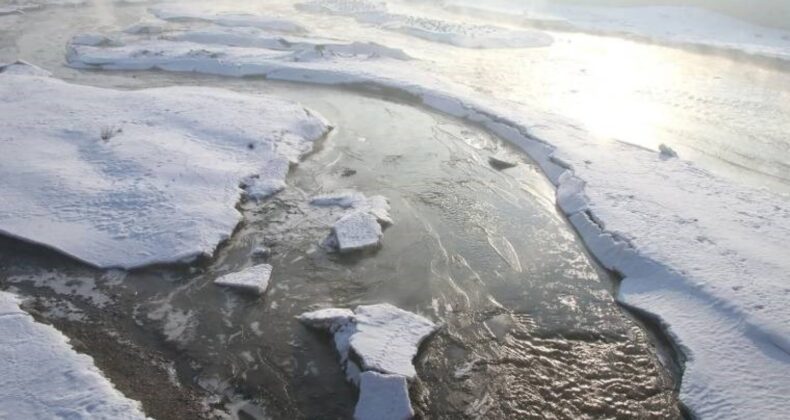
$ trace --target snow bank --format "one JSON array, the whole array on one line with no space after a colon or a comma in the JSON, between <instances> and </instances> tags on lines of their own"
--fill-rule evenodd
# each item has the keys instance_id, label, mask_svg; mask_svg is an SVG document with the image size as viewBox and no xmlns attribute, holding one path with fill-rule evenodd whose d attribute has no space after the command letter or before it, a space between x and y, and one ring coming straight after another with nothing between
<instances>
[{"instance_id":1,"label":"snow bank","mask_svg":"<svg viewBox=\"0 0 790 420\"><path fill-rule=\"evenodd\" d=\"M336 347L348 379L360 387L360 395L354 414L355 419L406 419L414 416L409 399L407 379L415 379L416 373L412 361L417 354L420 344L437 329L436 325L425 318L389 304L359 305L353 312L347 309L329 308L303 314L297 318L307 326L333 333Z\"/></svg>"},{"instance_id":2,"label":"snow bank","mask_svg":"<svg viewBox=\"0 0 790 420\"><path fill-rule=\"evenodd\" d=\"M0 360L0 408L0 417L26 419L73 418L112 419L144 419L140 404L123 396L101 373L94 365L90 357L75 352L68 343L68 339L52 327L35 322L32 317L20 309L18 299L12 294L0 291Z\"/></svg>"},{"instance_id":3,"label":"snow bank","mask_svg":"<svg viewBox=\"0 0 790 420\"><path fill-rule=\"evenodd\" d=\"M424 17L391 13L387 12L386 4L369 2L362 0L314 0L308 2L297 4L297 9L308 12L350 16L363 23L375 24L383 29L396 31L435 42L443 43L466 48L521 48L550 46L553 42L553 38L545 33L532 30L515 30L489 25L480 25L463 22L452 22Z\"/></svg>"},{"instance_id":4,"label":"snow bank","mask_svg":"<svg viewBox=\"0 0 790 420\"><path fill-rule=\"evenodd\" d=\"M634 36L657 42L686 45L691 45L743 52L754 55L785 60L790 59L790 32L757 25L702 8L682 6L648 6L614 7L558 4L549 2L536 2L528 4L518 0L501 0L484 2L465 0L449 0L444 3L445 7L471 11L478 10L511 15L521 20L533 21L557 29L579 30L606 34Z\"/></svg>"},{"instance_id":5,"label":"snow bank","mask_svg":"<svg viewBox=\"0 0 790 420\"><path fill-rule=\"evenodd\" d=\"M241 270L237 272L227 274L218 278L213 282L217 285L235 288L259 295L263 295L268 288L272 272L272 266L268 264L261 264Z\"/></svg>"},{"instance_id":6,"label":"snow bank","mask_svg":"<svg viewBox=\"0 0 790 420\"><path fill-rule=\"evenodd\" d=\"M189 4L176 4L172 5L159 6L150 8L151 13L160 19L169 21L184 22L194 21L209 22L220 26L237 27L249 27L287 33L297 33L306 32L305 28L298 24L289 20L254 14L246 13L218 12L206 10L195 10L194 6Z\"/></svg>"},{"instance_id":7,"label":"snow bank","mask_svg":"<svg viewBox=\"0 0 790 420\"><path fill-rule=\"evenodd\" d=\"M619 300L655 314L665 324L687 358L680 397L691 410L716 418L781 417L790 410L790 375L785 374L790 367L790 274L786 243L790 233L790 202L784 195L732 185L680 159L664 159L656 152L620 143L596 139L564 118L540 113L518 104L490 100L471 90L421 72L403 62L389 59L370 60L330 59L302 62L287 61L248 51L228 51L221 60L207 56L189 58L176 53L172 44L144 41L126 48L77 47L68 58L73 65L110 69L159 68L174 71L195 71L233 76L262 75L272 79L387 89L416 99L432 109L475 123L526 151L557 187L558 202L596 257L608 268L624 274ZM139 53L153 46L152 54Z\"/></svg>"},{"instance_id":8,"label":"snow bank","mask_svg":"<svg viewBox=\"0 0 790 420\"><path fill-rule=\"evenodd\" d=\"M95 266L131 268L148 264L181 261L212 253L217 244L230 235L241 217L235 206L241 196L240 182L254 173L260 181L283 182L288 161L295 161L311 149L312 143L328 131L325 121L296 104L267 97L250 97L216 89L180 87L126 92L73 85L41 76L41 70L19 64L0 69L0 160L0 197L0 233L49 246ZM279 171L270 170L276 161Z\"/></svg>"}]
</instances>

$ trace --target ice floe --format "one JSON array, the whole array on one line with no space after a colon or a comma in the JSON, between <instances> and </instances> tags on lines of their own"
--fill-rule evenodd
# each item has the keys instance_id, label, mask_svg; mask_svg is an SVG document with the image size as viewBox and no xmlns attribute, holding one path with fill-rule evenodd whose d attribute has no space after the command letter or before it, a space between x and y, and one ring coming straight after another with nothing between
<instances>
[{"instance_id":1,"label":"ice floe","mask_svg":"<svg viewBox=\"0 0 790 420\"><path fill-rule=\"evenodd\" d=\"M319 310L300 315L299 320L309 327L327 331L333 334L336 348L339 353L341 364L345 369L348 379L360 387L360 395L355 412L355 419L372 419L376 418L397 419L411 418L413 414L408 394L408 380L416 378L413 362L422 342L439 328L428 319L388 304L359 305L353 312L347 309L333 308Z\"/></svg>"},{"instance_id":2,"label":"ice floe","mask_svg":"<svg viewBox=\"0 0 790 420\"><path fill-rule=\"evenodd\" d=\"M256 183L282 184L289 161L297 161L329 128L321 118L294 103L263 96L250 97L216 89L180 87L127 92L74 85L40 75L44 71L22 64L1 67L0 72L0 139L0 151L5 158L0 166L0 195L6 198L0 205L0 233L52 247L95 266L130 268L149 264L188 260L204 254L211 254L218 243L229 236L241 217L235 206L241 196L240 181L257 174Z\"/></svg>"},{"instance_id":3,"label":"ice floe","mask_svg":"<svg viewBox=\"0 0 790 420\"><path fill-rule=\"evenodd\" d=\"M243 291L259 295L263 295L268 288L273 268L270 264L259 264L242 270L237 272L226 274L218 278L214 282L216 285L236 288Z\"/></svg>"},{"instance_id":4,"label":"ice floe","mask_svg":"<svg viewBox=\"0 0 790 420\"><path fill-rule=\"evenodd\" d=\"M0 357L3 361L0 365L0 417L26 419L69 418L146 419L139 403L129 399L116 390L95 366L91 358L74 351L65 336L50 326L35 322L32 317L20 309L18 299L10 293L0 291Z\"/></svg>"},{"instance_id":5,"label":"ice floe","mask_svg":"<svg viewBox=\"0 0 790 420\"><path fill-rule=\"evenodd\" d=\"M550 46L553 42L553 38L544 32L523 29L517 30L489 25L483 25L461 22L453 22L425 17L392 13L388 12L386 4L370 2L363 0L313 0L295 5L297 9L309 12L350 16L363 23L373 24L387 30L396 31L431 41L467 48L521 48Z\"/></svg>"}]
</instances>

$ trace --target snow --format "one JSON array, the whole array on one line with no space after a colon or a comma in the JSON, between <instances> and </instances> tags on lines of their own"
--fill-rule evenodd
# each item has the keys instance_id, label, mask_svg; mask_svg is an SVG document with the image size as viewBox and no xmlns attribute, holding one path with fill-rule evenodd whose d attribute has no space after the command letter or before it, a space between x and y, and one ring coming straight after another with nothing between
<instances>
[{"instance_id":1,"label":"snow","mask_svg":"<svg viewBox=\"0 0 790 420\"><path fill-rule=\"evenodd\" d=\"M272 272L272 266L268 264L260 264L242 270L237 272L227 274L217 278L214 282L216 285L237 288L243 291L259 295L263 295L268 288Z\"/></svg>"},{"instance_id":2,"label":"snow","mask_svg":"<svg viewBox=\"0 0 790 420\"><path fill-rule=\"evenodd\" d=\"M616 7L559 4L548 2L535 2L527 4L519 0L501 0L482 2L467 0L448 0L444 6L490 11L511 15L521 20L538 22L559 29L581 30L597 33L632 36L658 42L706 47L743 52L760 56L785 60L790 60L790 31L764 27L698 7L684 6L638 6Z\"/></svg>"},{"instance_id":3,"label":"snow","mask_svg":"<svg viewBox=\"0 0 790 420\"><path fill-rule=\"evenodd\" d=\"M123 48L78 47L68 56L72 65L106 69L157 68L173 71L194 71L231 76L263 75L270 79L337 85L371 86L414 97L425 106L481 126L528 153L557 187L557 201L593 254L606 267L624 276L617 300L655 315L687 357L679 397L692 411L714 418L779 418L790 411L790 374L790 307L786 303L790 295L790 263L786 245L790 232L790 199L780 194L733 184L680 159L665 159L659 153L612 140L598 139L572 121L516 103L490 99L466 87L424 73L405 62L384 58L366 60L344 57L327 57L307 62L288 61L266 49L225 49L221 60L207 56L188 57L182 52L191 48L212 48L204 43L186 47L171 42L143 40Z\"/></svg>"},{"instance_id":4,"label":"snow","mask_svg":"<svg viewBox=\"0 0 790 420\"><path fill-rule=\"evenodd\" d=\"M0 166L0 195L5 198L0 205L0 233L42 244L96 266L130 268L149 264L182 261L212 253L218 243L230 235L241 217L235 206L241 196L240 182L254 173L261 182L282 183L285 170L272 171L272 162L296 161L329 130L325 121L296 104L264 96L251 97L216 89L181 87L126 92L79 86L40 76L43 71L28 65L3 66L0 76L0 140L0 156L5 157Z\"/></svg>"},{"instance_id":5,"label":"snow","mask_svg":"<svg viewBox=\"0 0 790 420\"><path fill-rule=\"evenodd\" d=\"M340 218L332 227L332 231L337 242L338 249L341 253L345 253L378 248L382 235L382 230L375 216L363 211L355 211Z\"/></svg>"},{"instance_id":6,"label":"snow","mask_svg":"<svg viewBox=\"0 0 790 420\"><path fill-rule=\"evenodd\" d=\"M297 9L308 12L350 16L363 23L373 24L387 30L396 31L427 40L467 48L525 48L550 46L554 39L546 33L532 30L516 30L489 25L480 25L463 22L454 22L418 16L389 13L385 4L356 0L314 0L296 5Z\"/></svg>"},{"instance_id":7,"label":"snow","mask_svg":"<svg viewBox=\"0 0 790 420\"><path fill-rule=\"evenodd\" d=\"M413 418L414 412L411 406L408 391L408 385L406 379L399 375L387 375L369 371L360 374L360 396L354 412L354 420L405 420Z\"/></svg>"},{"instance_id":8,"label":"snow","mask_svg":"<svg viewBox=\"0 0 790 420\"><path fill-rule=\"evenodd\" d=\"M66 337L52 327L35 322L32 317L20 309L18 299L10 293L0 291L0 357L3 361L0 367L0 417L26 419L67 418L122 419L145 419L138 402L125 398L98 370L89 356L79 354L72 349Z\"/></svg>"},{"instance_id":9,"label":"snow","mask_svg":"<svg viewBox=\"0 0 790 420\"><path fill-rule=\"evenodd\" d=\"M162 20L173 21L199 21L210 22L219 26L238 27L250 27L280 32L293 33L306 32L305 28L297 23L288 20L266 16L247 13L215 12L207 10L196 10L191 5L177 4L175 5L157 6L150 9L151 13Z\"/></svg>"}]
</instances>

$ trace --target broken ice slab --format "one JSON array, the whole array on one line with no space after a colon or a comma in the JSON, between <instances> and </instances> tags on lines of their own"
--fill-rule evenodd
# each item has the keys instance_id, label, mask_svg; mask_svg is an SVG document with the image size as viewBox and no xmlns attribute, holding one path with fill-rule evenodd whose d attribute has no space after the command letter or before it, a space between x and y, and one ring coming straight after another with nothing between
<instances>
[{"instance_id":1,"label":"broken ice slab","mask_svg":"<svg viewBox=\"0 0 790 420\"><path fill-rule=\"evenodd\" d=\"M379 248L382 235L382 230L376 217L369 213L364 211L356 211L344 216L335 223L333 227L333 233L336 239L338 250L342 253Z\"/></svg>"},{"instance_id":2,"label":"broken ice slab","mask_svg":"<svg viewBox=\"0 0 790 420\"><path fill-rule=\"evenodd\" d=\"M514 167L518 165L518 163L516 160L501 156L489 156L489 164L494 168L498 170L502 170Z\"/></svg>"},{"instance_id":3,"label":"broken ice slab","mask_svg":"<svg viewBox=\"0 0 790 420\"><path fill-rule=\"evenodd\" d=\"M360 392L354 413L354 420L405 420L413 418L414 412L411 406L406 378L400 375L382 374L376 372L368 371L360 374Z\"/></svg>"},{"instance_id":4,"label":"broken ice slab","mask_svg":"<svg viewBox=\"0 0 790 420\"><path fill-rule=\"evenodd\" d=\"M253 266L237 272L227 274L217 278L214 282L216 285L237 288L243 291L260 295L265 293L269 284L272 271L272 266L268 264L262 264Z\"/></svg>"}]
</instances>

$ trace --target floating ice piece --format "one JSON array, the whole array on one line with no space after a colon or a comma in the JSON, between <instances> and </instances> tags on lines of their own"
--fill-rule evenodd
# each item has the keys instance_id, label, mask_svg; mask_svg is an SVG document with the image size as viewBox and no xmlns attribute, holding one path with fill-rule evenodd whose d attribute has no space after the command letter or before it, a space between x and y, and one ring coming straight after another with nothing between
<instances>
[{"instance_id":1,"label":"floating ice piece","mask_svg":"<svg viewBox=\"0 0 790 420\"><path fill-rule=\"evenodd\" d=\"M190 5L169 5L167 6L153 7L149 9L152 14L161 19L171 21L199 21L210 22L220 26L235 27L250 27L288 33L307 32L304 27L294 22L288 20L253 14L245 13L203 11L196 10Z\"/></svg>"},{"instance_id":2,"label":"floating ice piece","mask_svg":"<svg viewBox=\"0 0 790 420\"><path fill-rule=\"evenodd\" d=\"M363 205L367 200L363 193L349 190L339 192L319 195L314 197L310 200L310 204L315 206L328 207L335 206L347 209L350 208L356 208Z\"/></svg>"},{"instance_id":3,"label":"floating ice piece","mask_svg":"<svg viewBox=\"0 0 790 420\"><path fill-rule=\"evenodd\" d=\"M361 305L355 311L356 332L349 338L350 345L355 354L359 356L363 370L374 370L380 372L402 375L412 380L417 375L412 362L416 355L423 340L432 334L437 328L436 324L421 316L401 309L389 304Z\"/></svg>"},{"instance_id":4,"label":"floating ice piece","mask_svg":"<svg viewBox=\"0 0 790 420\"><path fill-rule=\"evenodd\" d=\"M499 156L489 156L489 164L494 168L498 170L502 170L514 167L518 165L518 162L512 159L508 159L507 157Z\"/></svg>"},{"instance_id":5,"label":"floating ice piece","mask_svg":"<svg viewBox=\"0 0 790 420\"><path fill-rule=\"evenodd\" d=\"M360 373L360 392L358 401L355 407L354 420L407 420L413 418L414 412L411 406L408 390L408 384L406 378L400 375L388 375L370 371Z\"/></svg>"},{"instance_id":6,"label":"floating ice piece","mask_svg":"<svg viewBox=\"0 0 790 420\"><path fill-rule=\"evenodd\" d=\"M270 183L283 182L289 162L298 160L329 129L325 121L297 104L265 96L247 96L219 89L182 87L121 91L74 85L38 75L45 71L19 63L0 67L0 187L0 221L0 233L49 246L90 264L102 267L131 268L149 264L190 260L200 255L211 254L218 243L230 235L241 217L235 206L242 192L238 184L251 173ZM101 134L110 128L116 135L104 141Z\"/></svg>"},{"instance_id":7,"label":"floating ice piece","mask_svg":"<svg viewBox=\"0 0 790 420\"><path fill-rule=\"evenodd\" d=\"M272 252L272 251L269 247L263 246L258 246L252 250L251 255L254 257L263 258L267 258L271 256Z\"/></svg>"},{"instance_id":8,"label":"floating ice piece","mask_svg":"<svg viewBox=\"0 0 790 420\"><path fill-rule=\"evenodd\" d=\"M337 242L338 249L341 253L345 253L369 249L379 248L382 235L381 227L375 216L363 211L356 211L342 217L334 224L332 229Z\"/></svg>"},{"instance_id":9,"label":"floating ice piece","mask_svg":"<svg viewBox=\"0 0 790 420\"><path fill-rule=\"evenodd\" d=\"M252 293L260 295L264 294L269 286L272 270L272 266L268 264L261 264L241 270L237 272L227 274L217 278L214 282L216 285L237 288Z\"/></svg>"},{"instance_id":10,"label":"floating ice piece","mask_svg":"<svg viewBox=\"0 0 790 420\"><path fill-rule=\"evenodd\" d=\"M353 321L354 317L354 313L350 309L340 308L329 308L301 314L297 317L301 322L310 327L329 331L333 333L340 327Z\"/></svg>"},{"instance_id":11,"label":"floating ice piece","mask_svg":"<svg viewBox=\"0 0 790 420\"><path fill-rule=\"evenodd\" d=\"M412 380L416 375L412 361L417 354L422 341L436 331L438 326L426 318L385 303L386 304L364 305L358 306L352 314L349 310L332 308L302 314L298 319L310 327L327 330L335 334L335 342L343 362L349 360L349 352L353 352L361 364L361 370L373 370L384 373L401 375ZM354 361L350 361L343 366L347 369Z\"/></svg>"},{"instance_id":12,"label":"floating ice piece","mask_svg":"<svg viewBox=\"0 0 790 420\"><path fill-rule=\"evenodd\" d=\"M65 336L50 326L35 322L31 316L20 309L18 299L10 293L0 292L0 361L0 379L0 417L24 419L80 418L129 419L145 419L139 403L127 398L114 388L112 384L96 367L90 357L74 351Z\"/></svg>"}]
</instances>

